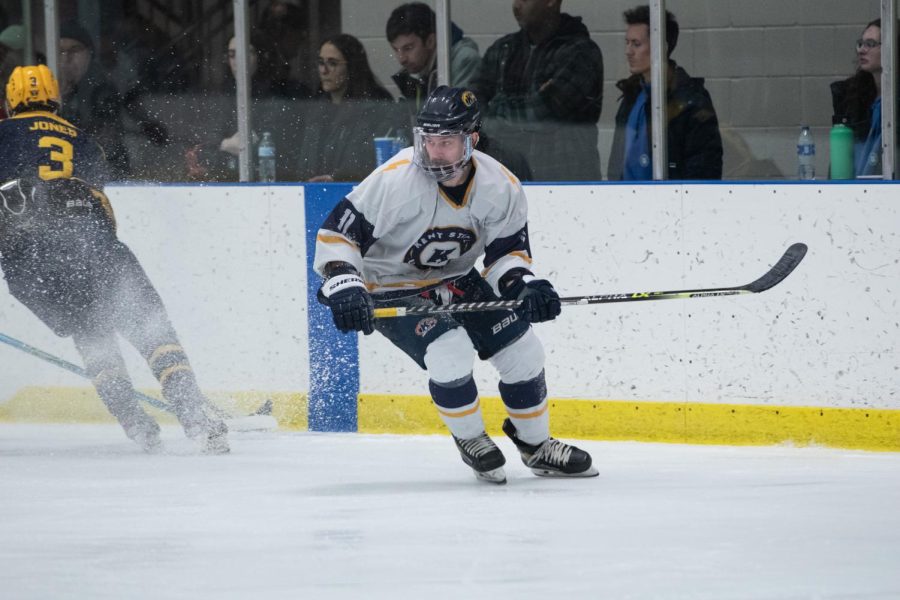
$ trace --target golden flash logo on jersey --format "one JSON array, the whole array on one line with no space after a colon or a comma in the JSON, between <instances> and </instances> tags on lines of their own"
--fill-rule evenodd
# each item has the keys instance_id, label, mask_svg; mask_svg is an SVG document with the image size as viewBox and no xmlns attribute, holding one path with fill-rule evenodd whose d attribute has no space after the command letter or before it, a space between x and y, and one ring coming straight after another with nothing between
<instances>
[{"instance_id":1,"label":"golden flash logo on jersey","mask_svg":"<svg viewBox=\"0 0 900 600\"><path fill-rule=\"evenodd\" d=\"M444 267L452 260L460 257L473 247L477 237L474 231L457 227L431 229L425 232L416 243L407 250L404 257L404 262L424 270Z\"/></svg>"}]
</instances>

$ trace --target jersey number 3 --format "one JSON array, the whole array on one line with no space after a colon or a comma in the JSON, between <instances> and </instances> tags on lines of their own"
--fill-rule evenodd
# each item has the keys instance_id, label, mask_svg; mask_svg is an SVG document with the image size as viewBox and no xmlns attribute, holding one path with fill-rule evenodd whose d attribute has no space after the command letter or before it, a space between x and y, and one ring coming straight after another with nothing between
<instances>
[{"instance_id":1,"label":"jersey number 3","mask_svg":"<svg viewBox=\"0 0 900 600\"><path fill-rule=\"evenodd\" d=\"M60 178L71 178L73 171L73 145L67 140L52 136L44 136L39 139L38 147L50 149L49 156L50 165L39 165L39 172L40 179L49 180Z\"/></svg>"}]
</instances>

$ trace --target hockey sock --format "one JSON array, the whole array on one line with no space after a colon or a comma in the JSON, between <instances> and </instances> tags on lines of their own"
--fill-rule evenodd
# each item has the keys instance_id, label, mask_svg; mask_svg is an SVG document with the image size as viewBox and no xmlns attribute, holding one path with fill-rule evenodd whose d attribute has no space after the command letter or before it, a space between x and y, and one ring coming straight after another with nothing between
<instances>
[{"instance_id":1,"label":"hockey sock","mask_svg":"<svg viewBox=\"0 0 900 600\"><path fill-rule=\"evenodd\" d=\"M99 397L112 415L117 419L126 431L135 426L151 420L141 407L134 394L134 389L113 334L97 334L95 335L74 335L73 340Z\"/></svg>"},{"instance_id":2,"label":"hockey sock","mask_svg":"<svg viewBox=\"0 0 900 600\"><path fill-rule=\"evenodd\" d=\"M549 416L546 385L543 370L539 375L527 381L515 383L500 382L499 387L500 394L512 422L516 429L518 438L528 444L537 446L549 438Z\"/></svg>"},{"instance_id":3,"label":"hockey sock","mask_svg":"<svg viewBox=\"0 0 900 600\"><path fill-rule=\"evenodd\" d=\"M470 375L463 380L447 383L439 383L429 380L429 389L434 403L442 419L452 434L457 438L465 440L475 438L485 431L477 388L473 379Z\"/></svg>"},{"instance_id":4,"label":"hockey sock","mask_svg":"<svg viewBox=\"0 0 900 600\"><path fill-rule=\"evenodd\" d=\"M165 344L155 348L147 360L148 364L161 385L163 396L175 406L180 406L199 401L201 393L198 387L191 367L181 346L177 344Z\"/></svg>"}]
</instances>

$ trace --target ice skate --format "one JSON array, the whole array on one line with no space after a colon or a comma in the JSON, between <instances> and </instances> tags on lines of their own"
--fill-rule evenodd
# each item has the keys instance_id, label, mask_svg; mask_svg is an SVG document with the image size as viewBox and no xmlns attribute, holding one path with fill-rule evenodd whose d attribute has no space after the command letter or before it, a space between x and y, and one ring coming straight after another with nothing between
<instances>
[{"instance_id":1,"label":"ice skate","mask_svg":"<svg viewBox=\"0 0 900 600\"><path fill-rule=\"evenodd\" d=\"M125 428L124 428L127 436L141 447L144 452L148 454L160 454L163 450L159 426L151 417L147 417Z\"/></svg>"},{"instance_id":2,"label":"ice skate","mask_svg":"<svg viewBox=\"0 0 900 600\"><path fill-rule=\"evenodd\" d=\"M205 437L202 438L203 442L203 446L202 450L204 454L217 455L226 454L230 452L230 448L227 437L228 430L224 421L218 420L212 420L205 432Z\"/></svg>"},{"instance_id":3,"label":"ice skate","mask_svg":"<svg viewBox=\"0 0 900 600\"><path fill-rule=\"evenodd\" d=\"M228 429L224 421L218 418L208 416L201 406L194 405L188 408L183 408L177 412L177 416L183 427L187 438L201 441L201 449L204 454L216 455L230 453L230 448L227 438Z\"/></svg>"},{"instance_id":4,"label":"ice skate","mask_svg":"<svg viewBox=\"0 0 900 600\"><path fill-rule=\"evenodd\" d=\"M504 422L502 428L505 434L513 441L520 453L524 464L532 470L536 475L550 477L591 477L599 475L597 469L592 466L592 459L588 453L576 447L567 444L551 437L539 445L530 445L518 439L516 428L508 417Z\"/></svg>"},{"instance_id":5,"label":"ice skate","mask_svg":"<svg viewBox=\"0 0 900 600\"><path fill-rule=\"evenodd\" d=\"M472 468L477 478L484 481L497 484L506 484L506 478L505 473L502 467L505 463L505 458L500 450L485 432L475 438L466 440L453 437L464 462Z\"/></svg>"}]
</instances>

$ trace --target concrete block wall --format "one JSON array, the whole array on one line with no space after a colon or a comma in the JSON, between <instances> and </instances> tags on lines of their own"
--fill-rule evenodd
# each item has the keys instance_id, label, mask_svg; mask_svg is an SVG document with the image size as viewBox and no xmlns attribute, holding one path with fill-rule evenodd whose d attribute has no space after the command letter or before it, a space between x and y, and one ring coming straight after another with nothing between
<instances>
[{"instance_id":1,"label":"concrete block wall","mask_svg":"<svg viewBox=\"0 0 900 600\"><path fill-rule=\"evenodd\" d=\"M867 22L879 16L879 0L752 0L669 0L666 7L677 16L682 31L673 58L692 75L706 78L726 139L726 177L772 177L778 173L792 179L796 168L795 140L801 124L811 124L817 144L818 173L827 175L828 137L832 113L829 83L849 76L854 71L854 42ZM615 82L628 75L624 55L622 11L639 3L621 0L565 0L563 10L581 17L604 54L605 82L599 148L605 170L618 100ZM403 0L342 0L343 30L364 40L375 75L392 90L390 77L398 68L383 34L388 13ZM509 0L451 0L452 19L478 44L482 53L500 36L518 29Z\"/></svg>"}]
</instances>

